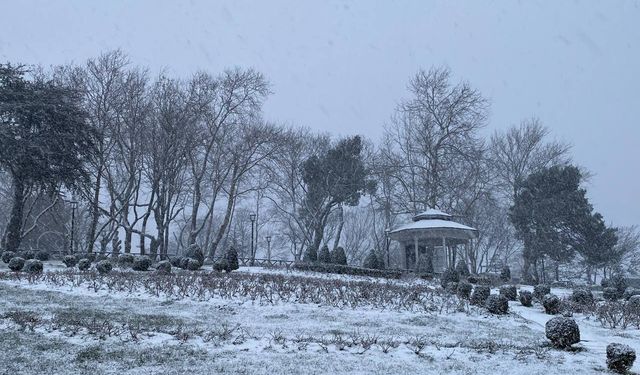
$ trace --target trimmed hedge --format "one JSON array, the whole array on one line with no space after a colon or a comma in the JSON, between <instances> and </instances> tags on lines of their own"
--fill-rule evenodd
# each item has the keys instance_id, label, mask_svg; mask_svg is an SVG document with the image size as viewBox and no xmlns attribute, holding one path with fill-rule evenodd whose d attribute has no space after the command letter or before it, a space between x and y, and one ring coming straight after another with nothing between
<instances>
[{"instance_id":1,"label":"trimmed hedge","mask_svg":"<svg viewBox=\"0 0 640 375\"><path fill-rule=\"evenodd\" d=\"M398 270L381 270L341 265L333 264L311 263L299 262L295 262L292 267L293 269L301 271L312 271L316 272L340 274L359 276L363 276L378 277L399 279L402 276L402 272Z\"/></svg>"}]
</instances>

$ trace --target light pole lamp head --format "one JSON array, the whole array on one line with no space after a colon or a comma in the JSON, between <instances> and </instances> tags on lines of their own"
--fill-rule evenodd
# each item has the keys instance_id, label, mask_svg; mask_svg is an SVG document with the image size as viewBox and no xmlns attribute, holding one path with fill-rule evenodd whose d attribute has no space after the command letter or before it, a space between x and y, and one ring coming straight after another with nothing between
<instances>
[{"instance_id":1,"label":"light pole lamp head","mask_svg":"<svg viewBox=\"0 0 640 375\"><path fill-rule=\"evenodd\" d=\"M266 239L267 243L270 243L272 238L271 236L266 236Z\"/></svg>"},{"instance_id":2,"label":"light pole lamp head","mask_svg":"<svg viewBox=\"0 0 640 375\"><path fill-rule=\"evenodd\" d=\"M70 206L72 209L76 209L78 206L78 202L76 201L69 201Z\"/></svg>"},{"instance_id":3,"label":"light pole lamp head","mask_svg":"<svg viewBox=\"0 0 640 375\"><path fill-rule=\"evenodd\" d=\"M255 221L256 217L256 215L257 214L253 213L249 215L249 217L252 222Z\"/></svg>"}]
</instances>

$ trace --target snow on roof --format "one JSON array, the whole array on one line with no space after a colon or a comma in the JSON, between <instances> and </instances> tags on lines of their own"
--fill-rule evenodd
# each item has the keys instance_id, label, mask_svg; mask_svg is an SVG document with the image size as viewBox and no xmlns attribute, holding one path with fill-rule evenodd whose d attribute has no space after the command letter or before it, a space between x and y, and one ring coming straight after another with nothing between
<instances>
[{"instance_id":1,"label":"snow on roof","mask_svg":"<svg viewBox=\"0 0 640 375\"><path fill-rule=\"evenodd\" d=\"M455 222L450 220L434 219L422 219L398 227L390 231L392 233L409 230L434 229L455 229L473 231L477 231L477 229Z\"/></svg>"},{"instance_id":2,"label":"snow on roof","mask_svg":"<svg viewBox=\"0 0 640 375\"><path fill-rule=\"evenodd\" d=\"M435 219L450 220L452 217L452 215L436 209L429 209L427 210L414 216L413 219L415 221L429 219Z\"/></svg>"}]
</instances>

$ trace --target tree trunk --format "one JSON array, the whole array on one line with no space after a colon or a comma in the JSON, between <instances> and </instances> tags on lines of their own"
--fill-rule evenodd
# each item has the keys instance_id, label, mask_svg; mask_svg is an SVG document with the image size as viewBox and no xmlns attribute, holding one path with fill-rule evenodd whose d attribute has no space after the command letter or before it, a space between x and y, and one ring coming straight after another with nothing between
<instances>
[{"instance_id":1,"label":"tree trunk","mask_svg":"<svg viewBox=\"0 0 640 375\"><path fill-rule=\"evenodd\" d=\"M223 221L215 238L211 244L211 248L209 250L209 258L213 259L218 246L223 237L230 222L230 219L233 211L233 207L235 202L235 195L237 190L238 178L238 167L235 165L232 173L231 184L227 202L227 206L225 214Z\"/></svg>"},{"instance_id":2,"label":"tree trunk","mask_svg":"<svg viewBox=\"0 0 640 375\"><path fill-rule=\"evenodd\" d=\"M22 237L21 235L24 205L24 196L25 190L24 181L20 178L13 176L13 183L14 190L13 195L13 204L9 221L6 230L6 250L15 252L18 251Z\"/></svg>"},{"instance_id":3,"label":"tree trunk","mask_svg":"<svg viewBox=\"0 0 640 375\"><path fill-rule=\"evenodd\" d=\"M87 250L88 254L93 252L94 244L96 237L96 232L100 214L99 213L99 201L101 185L102 171L102 167L98 168L96 180L94 195L91 204L91 221L87 238L88 239L87 244L88 245Z\"/></svg>"},{"instance_id":4,"label":"tree trunk","mask_svg":"<svg viewBox=\"0 0 640 375\"><path fill-rule=\"evenodd\" d=\"M338 209L339 220L339 224L334 242L333 249L335 251L339 245L344 225L344 212L343 207L341 204Z\"/></svg>"}]
</instances>

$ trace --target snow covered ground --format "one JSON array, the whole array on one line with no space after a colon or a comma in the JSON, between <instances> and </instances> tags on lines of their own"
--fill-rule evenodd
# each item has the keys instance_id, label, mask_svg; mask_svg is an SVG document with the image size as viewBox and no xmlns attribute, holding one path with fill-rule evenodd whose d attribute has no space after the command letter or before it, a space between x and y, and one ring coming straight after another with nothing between
<instances>
[{"instance_id":1,"label":"snow covered ground","mask_svg":"<svg viewBox=\"0 0 640 375\"><path fill-rule=\"evenodd\" d=\"M550 349L544 336L544 324L551 317L544 314L541 307L526 308L515 302L510 302L510 315L498 317L490 315L480 308L465 306L459 311L429 313L362 306L354 309L292 302L269 304L240 298L199 300L195 298L169 299L152 296L140 291L120 292L95 291L90 285L54 285L23 280L0 280L0 314L23 317L0 319L0 374L205 374L218 373L241 374L399 374L432 373L487 374L538 374L599 373L605 371L605 348L608 342L622 342L640 350L640 333L634 329L619 331L602 328L599 323L579 315L575 316L581 330L582 340L576 351L567 352ZM244 272L284 273L278 270L254 269L240 269ZM395 281L409 286L428 283L422 280ZM360 280L376 280L362 277L334 276L339 279ZM316 276L326 280L334 277L304 272L304 276ZM29 316L37 322L30 325ZM560 295L567 290L555 290Z\"/></svg>"}]
</instances>

